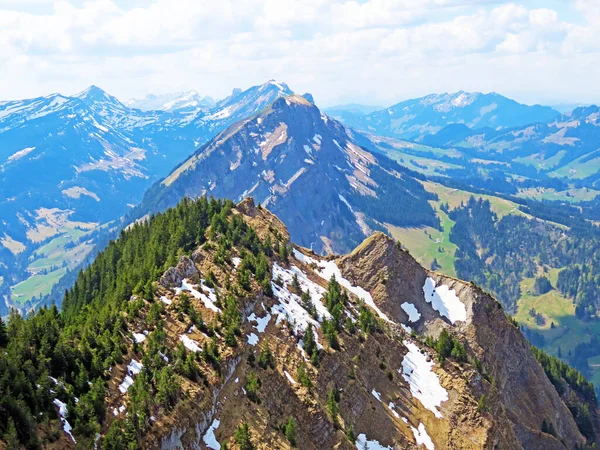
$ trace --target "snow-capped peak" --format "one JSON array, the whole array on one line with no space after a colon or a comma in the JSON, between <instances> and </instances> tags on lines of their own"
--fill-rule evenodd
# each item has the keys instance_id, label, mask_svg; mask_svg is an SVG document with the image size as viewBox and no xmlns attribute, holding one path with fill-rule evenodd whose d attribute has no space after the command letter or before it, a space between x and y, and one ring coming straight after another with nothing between
<instances>
[{"instance_id":1,"label":"snow-capped peak","mask_svg":"<svg viewBox=\"0 0 600 450\"><path fill-rule=\"evenodd\" d=\"M262 86L263 89L267 87L274 87L278 89L279 91L287 93L291 93L292 92L288 85L286 83L277 81L275 79L271 79Z\"/></svg>"}]
</instances>

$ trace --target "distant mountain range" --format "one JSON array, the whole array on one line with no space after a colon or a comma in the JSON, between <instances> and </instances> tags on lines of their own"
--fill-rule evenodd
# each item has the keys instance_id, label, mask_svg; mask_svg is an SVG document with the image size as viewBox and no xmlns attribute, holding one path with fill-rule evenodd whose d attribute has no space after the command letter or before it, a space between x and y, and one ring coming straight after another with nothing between
<instances>
[{"instance_id":1,"label":"distant mountain range","mask_svg":"<svg viewBox=\"0 0 600 450\"><path fill-rule=\"evenodd\" d=\"M423 135L434 134L450 124L459 123L475 129L485 128L502 129L534 123L545 123L559 116L559 112L549 107L537 105L532 106L524 105L495 93L485 94L476 92L470 93L461 91L453 94L435 94L420 98L402 102L387 108L364 115L346 115L346 124L358 129L380 135L412 140L419 140Z\"/></svg>"},{"instance_id":2,"label":"distant mountain range","mask_svg":"<svg viewBox=\"0 0 600 450\"><path fill-rule=\"evenodd\" d=\"M230 125L262 110L277 98L293 94L286 84L271 81L244 91L238 90L206 110L168 112L155 110L145 111L127 106L95 85L72 97L56 94L27 100L0 102L0 215L2 222L0 233L0 291L8 297L7 287L27 278L32 273L44 274L45 278L79 264L86 253L82 250L72 261L65 263L64 259L48 258L42 268L32 267L28 259L39 247L48 243L50 239L68 236L69 245L84 245L80 231L88 232L101 224L117 219L140 201L145 190L206 141ZM49 283L32 283L31 288L14 291L12 297L18 296L23 300L48 292ZM76 243L69 240L74 236L78 237Z\"/></svg>"},{"instance_id":3,"label":"distant mountain range","mask_svg":"<svg viewBox=\"0 0 600 450\"><path fill-rule=\"evenodd\" d=\"M202 110L207 110L214 106L215 102L213 98L209 96L201 96L197 91L190 91L158 95L150 94L142 99L131 99L124 103L129 107L139 109L145 111L157 110L171 112L186 112L190 113Z\"/></svg>"},{"instance_id":4,"label":"distant mountain range","mask_svg":"<svg viewBox=\"0 0 600 450\"><path fill-rule=\"evenodd\" d=\"M543 176L562 180L590 188L595 188L599 179L600 163L600 151L598 145L600 138L600 108L595 106L577 108L569 114L559 116L547 123L534 123L508 129L494 130L489 128L477 129L470 128L463 124L455 124L449 125L436 133L422 138L421 142L429 146L448 148L463 152L473 159L478 159L488 165L505 166L505 172L536 177Z\"/></svg>"}]
</instances>

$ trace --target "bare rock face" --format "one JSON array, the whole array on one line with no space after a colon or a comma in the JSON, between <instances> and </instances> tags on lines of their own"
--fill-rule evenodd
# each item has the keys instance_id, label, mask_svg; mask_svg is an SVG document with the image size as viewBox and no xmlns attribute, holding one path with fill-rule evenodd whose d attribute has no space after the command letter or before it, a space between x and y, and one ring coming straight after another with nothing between
<instances>
[{"instance_id":1,"label":"bare rock face","mask_svg":"<svg viewBox=\"0 0 600 450\"><path fill-rule=\"evenodd\" d=\"M187 256L181 256L179 262L176 267L172 267L167 269L159 281L160 285L166 288L175 287L179 287L184 279L189 279L196 283L199 278L199 273L193 261Z\"/></svg>"},{"instance_id":2,"label":"bare rock face","mask_svg":"<svg viewBox=\"0 0 600 450\"><path fill-rule=\"evenodd\" d=\"M574 449L585 442L575 423L573 417L530 350L529 345L519 330L508 321L499 303L472 284L434 273L423 268L406 252L402 250L387 236L377 233L366 240L352 253L337 260L343 275L370 291L375 303L392 318L406 324L407 316L400 306L405 301L416 306L421 315L418 321L410 324L416 334L437 337L443 328L462 341L476 354L495 381L495 390L489 393L498 398L496 415L502 432L517 440L522 448L530 450L555 450ZM453 323L443 317L426 302L423 295L423 284L428 277L434 280L437 286L444 285L454 292L465 306L467 315L466 320ZM540 432L542 420L550 421L556 431L556 436ZM508 448L506 438L501 438L502 448Z\"/></svg>"}]
</instances>

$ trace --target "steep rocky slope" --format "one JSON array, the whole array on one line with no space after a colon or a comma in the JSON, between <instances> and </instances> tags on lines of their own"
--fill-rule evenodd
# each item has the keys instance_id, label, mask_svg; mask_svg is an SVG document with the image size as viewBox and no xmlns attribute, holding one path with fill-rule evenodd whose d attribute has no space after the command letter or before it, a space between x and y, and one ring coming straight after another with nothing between
<instances>
[{"instance_id":1,"label":"steep rocky slope","mask_svg":"<svg viewBox=\"0 0 600 450\"><path fill-rule=\"evenodd\" d=\"M233 125L202 147L161 182L156 184L146 193L137 213L137 217L174 205L184 197L210 196L239 199L251 195L281 218L290 230L293 240L316 251L346 252L359 243L375 229L381 229L381 223L391 223L401 226L438 226L438 221L428 201L431 197L416 179L414 174L382 155L377 156L357 144L352 134L338 122L321 113L317 107L301 96L294 95L278 99L263 111Z\"/></svg>"},{"instance_id":2,"label":"steep rocky slope","mask_svg":"<svg viewBox=\"0 0 600 450\"><path fill-rule=\"evenodd\" d=\"M347 256L325 258L290 244L287 229L275 216L248 199L230 211L215 204L198 208L193 201L179 206L177 210L151 220L149 225L137 225L119 239L133 240L148 227L149 238L140 245L153 248L152 228L168 218L181 217L169 226L176 231L181 225L210 222L210 226L193 238L180 229L182 250L165 257L172 267L163 272L156 270L128 301L118 297L129 292L122 282L135 276L117 277L116 298L110 288L104 297L94 286L107 286L113 275L98 270L110 262L121 274L130 272L132 263L141 271L155 257L136 259L126 245L114 247L83 274L65 300L64 321L80 323L87 312L108 310L119 317L120 327L110 329L113 336L123 335L114 365L104 366L105 404L98 428L86 427L82 421L90 405L89 396L102 381L70 385L77 374L63 375L52 360L52 397L64 418L61 426L74 436L64 435L49 448L72 448L74 439L85 448L97 442L104 448L206 448L288 449L295 444L298 448L437 449L582 449L586 441L568 410L519 331L505 316L499 304L476 286L427 271L387 236L376 232ZM76 348L84 344L93 355L101 340L73 333ZM100 322L88 319L86 323L101 334L103 313ZM589 405L596 430L598 426L596 406ZM121 304L117 312L111 304Z\"/></svg>"}]
</instances>

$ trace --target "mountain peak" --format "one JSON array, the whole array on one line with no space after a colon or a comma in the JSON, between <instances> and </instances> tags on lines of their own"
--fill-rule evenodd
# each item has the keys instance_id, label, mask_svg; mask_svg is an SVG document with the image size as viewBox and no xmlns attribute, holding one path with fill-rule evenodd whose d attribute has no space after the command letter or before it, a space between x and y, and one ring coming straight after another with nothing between
<instances>
[{"instance_id":1,"label":"mountain peak","mask_svg":"<svg viewBox=\"0 0 600 450\"><path fill-rule=\"evenodd\" d=\"M289 87L286 83L277 81L278 80L272 79L262 85L257 87L262 91L268 89L274 89L281 93L283 93L287 95L290 95L294 93Z\"/></svg>"},{"instance_id":2,"label":"mountain peak","mask_svg":"<svg viewBox=\"0 0 600 450\"><path fill-rule=\"evenodd\" d=\"M88 86L88 88L74 96L87 103L104 102L108 102L113 103L120 104L120 101L116 98L112 96L105 91L99 87L95 85Z\"/></svg>"},{"instance_id":3,"label":"mountain peak","mask_svg":"<svg viewBox=\"0 0 600 450\"><path fill-rule=\"evenodd\" d=\"M83 91L74 96L82 99L85 98L90 98L102 96L106 96L107 95L105 91L99 87L95 85L91 85Z\"/></svg>"}]
</instances>

